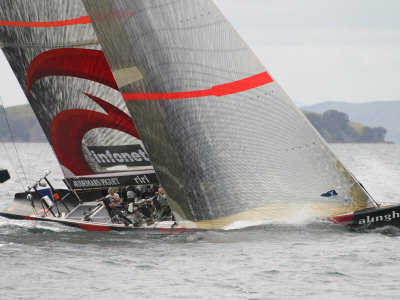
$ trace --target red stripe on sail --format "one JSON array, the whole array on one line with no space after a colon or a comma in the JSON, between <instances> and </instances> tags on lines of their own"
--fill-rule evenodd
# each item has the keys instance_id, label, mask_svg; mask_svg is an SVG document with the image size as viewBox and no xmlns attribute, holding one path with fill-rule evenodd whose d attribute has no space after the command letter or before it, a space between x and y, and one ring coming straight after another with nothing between
<instances>
[{"instance_id":1,"label":"red stripe on sail","mask_svg":"<svg viewBox=\"0 0 400 300\"><path fill-rule=\"evenodd\" d=\"M265 72L246 78L236 81L220 85L213 86L209 89L193 91L178 92L166 93L126 93L122 94L124 100L157 100L178 99L195 98L209 96L216 96L218 97L227 95L234 94L252 89L269 83L273 81L267 72Z\"/></svg>"},{"instance_id":2,"label":"red stripe on sail","mask_svg":"<svg viewBox=\"0 0 400 300\"><path fill-rule=\"evenodd\" d=\"M32 61L29 66L27 74L26 85L28 95L33 84L38 80L44 77L51 76L71 76L94 81L108 86L118 91L118 88L103 52L98 50L75 48L62 48L60 49L53 49L42 53L36 56Z\"/></svg>"},{"instance_id":3,"label":"red stripe on sail","mask_svg":"<svg viewBox=\"0 0 400 300\"><path fill-rule=\"evenodd\" d=\"M0 26L17 27L58 27L76 25L83 24L87 24L91 23L90 18L87 16L83 16L78 18L66 20L53 21L35 22L10 21L8 21L0 20Z\"/></svg>"}]
</instances>

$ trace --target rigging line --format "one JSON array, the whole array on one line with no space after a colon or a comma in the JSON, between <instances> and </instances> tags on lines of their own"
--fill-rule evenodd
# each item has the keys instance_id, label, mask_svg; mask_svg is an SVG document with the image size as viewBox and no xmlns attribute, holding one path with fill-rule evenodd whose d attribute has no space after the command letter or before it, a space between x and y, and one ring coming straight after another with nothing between
<instances>
[{"instance_id":1,"label":"rigging line","mask_svg":"<svg viewBox=\"0 0 400 300\"><path fill-rule=\"evenodd\" d=\"M18 180L20 183L23 189L25 190L25 187L21 180L21 178L19 177L14 164L11 158L11 156L8 151L5 145L5 143L2 137L0 135L0 139L4 149L8 157L9 161L10 161L14 171L16 173Z\"/></svg>"},{"instance_id":2,"label":"rigging line","mask_svg":"<svg viewBox=\"0 0 400 300\"><path fill-rule=\"evenodd\" d=\"M22 162L19 155L18 151L16 147L15 141L13 136L12 133L8 119L6 113L3 102L1 96L0 98L0 102L3 109L4 114L6 122L8 127L15 151L17 155L18 160L24 175L26 183L28 186L28 182L25 171L23 167ZM18 177L19 177L17 172L16 172ZM14 168L15 170L15 167Z\"/></svg>"},{"instance_id":3,"label":"rigging line","mask_svg":"<svg viewBox=\"0 0 400 300\"><path fill-rule=\"evenodd\" d=\"M4 142L2 137L0 135L0 139L4 149L8 157L9 161L10 161L14 171L16 173L18 180L20 183L23 189L24 191L25 189L25 187L21 180L21 178L19 177L14 164L11 158L11 156L7 150L7 149Z\"/></svg>"},{"instance_id":4,"label":"rigging line","mask_svg":"<svg viewBox=\"0 0 400 300\"><path fill-rule=\"evenodd\" d=\"M29 127L30 129L29 122L29 115L28 117L29 109L29 105L27 105L26 108L26 114L27 132L27 138L28 146L27 144L28 160L28 169L27 171L28 175L28 179L31 180L32 176L30 166L30 134Z\"/></svg>"},{"instance_id":5,"label":"rigging line","mask_svg":"<svg viewBox=\"0 0 400 300\"><path fill-rule=\"evenodd\" d=\"M350 173L353 178L354 178L356 182L362 189L370 198L374 203L377 207L380 207L380 204L377 202L375 200L369 193L365 188L361 182L357 179L353 173Z\"/></svg>"}]
</instances>

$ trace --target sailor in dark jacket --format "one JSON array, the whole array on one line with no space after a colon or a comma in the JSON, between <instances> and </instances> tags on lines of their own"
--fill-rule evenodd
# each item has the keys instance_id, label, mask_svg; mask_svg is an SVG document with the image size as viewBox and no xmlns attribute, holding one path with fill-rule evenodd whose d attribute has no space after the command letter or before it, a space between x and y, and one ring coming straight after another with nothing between
<instances>
[{"instance_id":1,"label":"sailor in dark jacket","mask_svg":"<svg viewBox=\"0 0 400 300\"><path fill-rule=\"evenodd\" d=\"M132 202L136 200L141 199L142 195L140 190L136 187L138 186L129 186L126 188L127 194L127 196L128 202Z\"/></svg>"},{"instance_id":2,"label":"sailor in dark jacket","mask_svg":"<svg viewBox=\"0 0 400 300\"><path fill-rule=\"evenodd\" d=\"M162 187L160 187L153 200L154 203L157 208L158 212L158 219L161 220L166 218L171 214L171 210L168 203L166 196Z\"/></svg>"}]
</instances>

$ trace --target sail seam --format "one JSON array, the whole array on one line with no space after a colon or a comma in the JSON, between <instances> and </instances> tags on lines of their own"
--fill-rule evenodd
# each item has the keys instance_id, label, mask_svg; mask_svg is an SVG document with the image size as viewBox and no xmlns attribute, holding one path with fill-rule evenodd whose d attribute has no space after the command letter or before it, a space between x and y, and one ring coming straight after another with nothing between
<instances>
[{"instance_id":1,"label":"sail seam","mask_svg":"<svg viewBox=\"0 0 400 300\"><path fill-rule=\"evenodd\" d=\"M81 47L86 46L97 45L99 44L98 40L90 40L86 41L78 42L73 42L62 44L27 44L5 43L0 43L0 48L38 48L42 49L51 48L55 48L76 47Z\"/></svg>"}]
</instances>

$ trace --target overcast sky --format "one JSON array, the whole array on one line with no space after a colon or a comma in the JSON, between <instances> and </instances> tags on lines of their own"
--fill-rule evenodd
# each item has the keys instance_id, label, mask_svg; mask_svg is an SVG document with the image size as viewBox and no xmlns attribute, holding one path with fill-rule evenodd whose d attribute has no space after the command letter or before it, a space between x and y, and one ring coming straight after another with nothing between
<instances>
[{"instance_id":1,"label":"overcast sky","mask_svg":"<svg viewBox=\"0 0 400 300\"><path fill-rule=\"evenodd\" d=\"M269 0L214 0L228 19L261 60L269 72L295 102L302 104L310 104L326 101L366 102L384 100L400 100L400 0ZM0 94L6 106L25 103L24 97L2 54L0 54Z\"/></svg>"}]
</instances>

